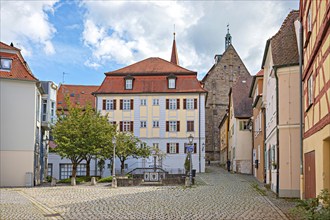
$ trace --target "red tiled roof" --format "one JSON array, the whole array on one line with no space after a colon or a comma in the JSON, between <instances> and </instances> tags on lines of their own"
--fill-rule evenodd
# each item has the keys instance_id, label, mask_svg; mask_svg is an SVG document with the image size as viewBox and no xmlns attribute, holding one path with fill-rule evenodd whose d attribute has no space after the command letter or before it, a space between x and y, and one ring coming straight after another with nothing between
<instances>
[{"instance_id":1,"label":"red tiled roof","mask_svg":"<svg viewBox=\"0 0 330 220\"><path fill-rule=\"evenodd\" d=\"M252 98L249 97L249 93L252 79L251 75L250 77L240 77L232 88L232 96L233 100L234 116L237 118L248 118L252 116Z\"/></svg>"},{"instance_id":2,"label":"red tiled roof","mask_svg":"<svg viewBox=\"0 0 330 220\"><path fill-rule=\"evenodd\" d=\"M71 85L61 84L57 93L57 108L58 110L67 109L67 106L65 102L65 98L68 96L72 105L75 106L80 105L78 106L84 107L88 104L91 104L94 109L95 107L95 97L91 94L98 89L98 86L75 85Z\"/></svg>"},{"instance_id":3,"label":"red tiled roof","mask_svg":"<svg viewBox=\"0 0 330 220\"><path fill-rule=\"evenodd\" d=\"M13 50L19 51L21 50L17 48L6 44L2 42L0 42L0 49Z\"/></svg>"},{"instance_id":4,"label":"red tiled roof","mask_svg":"<svg viewBox=\"0 0 330 220\"><path fill-rule=\"evenodd\" d=\"M262 69L255 75L258 76L263 76L264 74L264 70Z\"/></svg>"},{"instance_id":5,"label":"red tiled roof","mask_svg":"<svg viewBox=\"0 0 330 220\"><path fill-rule=\"evenodd\" d=\"M10 71L2 70L0 70L0 78L18 79L23 80L37 81L38 80L29 70L25 63L22 62L26 62L20 58L18 54L14 53L15 54L11 53L0 52L0 57L12 59L12 66ZM4 43L1 43L1 47L3 44Z\"/></svg>"},{"instance_id":6,"label":"red tiled roof","mask_svg":"<svg viewBox=\"0 0 330 220\"><path fill-rule=\"evenodd\" d=\"M191 71L179 66L160 58L152 57L151 57L133 64L117 70L110 72L104 73L107 75L139 75L143 75L151 73L154 74L166 74L170 73L177 74L190 74L195 73L196 75L196 72Z\"/></svg>"},{"instance_id":7,"label":"red tiled roof","mask_svg":"<svg viewBox=\"0 0 330 220\"><path fill-rule=\"evenodd\" d=\"M106 77L102 84L99 88L95 93L100 93L98 94L107 93L116 93L114 94L123 93L132 93L130 94L137 93L161 93L194 92L206 92L202 87L199 81L197 80L196 75L181 75L177 76L176 81L176 89L168 89L167 76L152 75L148 76L148 75L142 76L135 76L133 82L133 90L125 90L125 80L123 76L106 76Z\"/></svg>"}]
</instances>

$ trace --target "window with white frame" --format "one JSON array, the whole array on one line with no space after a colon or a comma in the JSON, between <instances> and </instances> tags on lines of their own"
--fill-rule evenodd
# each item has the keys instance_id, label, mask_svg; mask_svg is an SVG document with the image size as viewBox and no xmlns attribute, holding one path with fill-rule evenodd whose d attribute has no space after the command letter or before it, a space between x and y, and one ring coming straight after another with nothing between
<instances>
[{"instance_id":1,"label":"window with white frame","mask_svg":"<svg viewBox=\"0 0 330 220\"><path fill-rule=\"evenodd\" d=\"M60 179L65 179L69 178L72 174L72 164L60 164ZM86 164L79 164L77 167L77 171L76 175L79 176L86 176Z\"/></svg>"},{"instance_id":2,"label":"window with white frame","mask_svg":"<svg viewBox=\"0 0 330 220\"><path fill-rule=\"evenodd\" d=\"M171 154L175 154L177 152L176 147L177 149L177 144L175 143L170 143L169 152Z\"/></svg>"},{"instance_id":3,"label":"window with white frame","mask_svg":"<svg viewBox=\"0 0 330 220\"><path fill-rule=\"evenodd\" d=\"M169 131L172 132L176 132L177 130L177 121L169 121Z\"/></svg>"},{"instance_id":4,"label":"window with white frame","mask_svg":"<svg viewBox=\"0 0 330 220\"><path fill-rule=\"evenodd\" d=\"M175 81L176 83L176 79L175 78L172 78L168 79L168 88L171 89L175 89L176 88Z\"/></svg>"},{"instance_id":5,"label":"window with white frame","mask_svg":"<svg viewBox=\"0 0 330 220\"><path fill-rule=\"evenodd\" d=\"M114 100L111 100L107 99L106 102L106 110L114 110Z\"/></svg>"},{"instance_id":6,"label":"window with white frame","mask_svg":"<svg viewBox=\"0 0 330 220\"><path fill-rule=\"evenodd\" d=\"M249 130L249 125L248 121L241 121L239 122L240 126L240 130L242 131L247 130Z\"/></svg>"},{"instance_id":7,"label":"window with white frame","mask_svg":"<svg viewBox=\"0 0 330 220\"><path fill-rule=\"evenodd\" d=\"M186 109L190 110L188 109L194 109L194 99L186 99Z\"/></svg>"},{"instance_id":8,"label":"window with white frame","mask_svg":"<svg viewBox=\"0 0 330 220\"><path fill-rule=\"evenodd\" d=\"M159 122L160 121L157 120L153 121L153 128L159 128Z\"/></svg>"},{"instance_id":9,"label":"window with white frame","mask_svg":"<svg viewBox=\"0 0 330 220\"><path fill-rule=\"evenodd\" d=\"M125 132L127 132L131 130L130 127L130 123L131 125L130 121L123 121L123 129L121 129Z\"/></svg>"},{"instance_id":10,"label":"window with white frame","mask_svg":"<svg viewBox=\"0 0 330 220\"><path fill-rule=\"evenodd\" d=\"M260 162L261 154L260 156L261 152L260 149L260 145L258 145L258 163L260 163Z\"/></svg>"},{"instance_id":11,"label":"window with white frame","mask_svg":"<svg viewBox=\"0 0 330 220\"><path fill-rule=\"evenodd\" d=\"M53 173L53 164L52 163L48 163L47 168L47 176L48 176L52 177Z\"/></svg>"},{"instance_id":12,"label":"window with white frame","mask_svg":"<svg viewBox=\"0 0 330 220\"><path fill-rule=\"evenodd\" d=\"M56 117L55 112L55 102L53 101L51 101L51 107L50 111L51 123L54 123L55 119L55 115Z\"/></svg>"},{"instance_id":13,"label":"window with white frame","mask_svg":"<svg viewBox=\"0 0 330 220\"><path fill-rule=\"evenodd\" d=\"M153 99L153 104L154 106L158 106L159 104L159 99Z\"/></svg>"},{"instance_id":14,"label":"window with white frame","mask_svg":"<svg viewBox=\"0 0 330 220\"><path fill-rule=\"evenodd\" d=\"M47 119L47 101L48 100L44 99L42 101L42 121L46 121Z\"/></svg>"},{"instance_id":15,"label":"window with white frame","mask_svg":"<svg viewBox=\"0 0 330 220\"><path fill-rule=\"evenodd\" d=\"M130 99L124 99L123 102L123 110L130 110L131 109L130 102L131 102Z\"/></svg>"},{"instance_id":16,"label":"window with white frame","mask_svg":"<svg viewBox=\"0 0 330 220\"><path fill-rule=\"evenodd\" d=\"M177 99L169 99L169 109L174 110L178 109L177 108Z\"/></svg>"},{"instance_id":17,"label":"window with white frame","mask_svg":"<svg viewBox=\"0 0 330 220\"><path fill-rule=\"evenodd\" d=\"M146 128L147 126L147 122L145 121L140 121L140 127L142 128Z\"/></svg>"},{"instance_id":18,"label":"window with white frame","mask_svg":"<svg viewBox=\"0 0 330 220\"><path fill-rule=\"evenodd\" d=\"M140 143L140 145L141 148L146 148L147 146L148 145L144 142Z\"/></svg>"},{"instance_id":19,"label":"window with white frame","mask_svg":"<svg viewBox=\"0 0 330 220\"><path fill-rule=\"evenodd\" d=\"M308 108L312 103L313 105L313 75L311 75L308 80L307 84L307 88L308 92L307 95L308 97L307 96L308 100L307 99Z\"/></svg>"},{"instance_id":20,"label":"window with white frame","mask_svg":"<svg viewBox=\"0 0 330 220\"><path fill-rule=\"evenodd\" d=\"M159 149L159 143L153 143L153 147L156 149Z\"/></svg>"},{"instance_id":21,"label":"window with white frame","mask_svg":"<svg viewBox=\"0 0 330 220\"><path fill-rule=\"evenodd\" d=\"M12 64L12 59L2 58L0 60L1 61L0 64L0 69L3 70L11 70Z\"/></svg>"},{"instance_id":22,"label":"window with white frame","mask_svg":"<svg viewBox=\"0 0 330 220\"><path fill-rule=\"evenodd\" d=\"M130 90L132 89L132 85L133 81L132 79L126 79L125 82L125 89Z\"/></svg>"},{"instance_id":23,"label":"window with white frame","mask_svg":"<svg viewBox=\"0 0 330 220\"><path fill-rule=\"evenodd\" d=\"M147 100L146 99L142 99L140 100L141 106L146 106L147 104Z\"/></svg>"},{"instance_id":24,"label":"window with white frame","mask_svg":"<svg viewBox=\"0 0 330 220\"><path fill-rule=\"evenodd\" d=\"M311 5L308 11L307 20L307 31L310 32L312 31L312 5Z\"/></svg>"}]
</instances>

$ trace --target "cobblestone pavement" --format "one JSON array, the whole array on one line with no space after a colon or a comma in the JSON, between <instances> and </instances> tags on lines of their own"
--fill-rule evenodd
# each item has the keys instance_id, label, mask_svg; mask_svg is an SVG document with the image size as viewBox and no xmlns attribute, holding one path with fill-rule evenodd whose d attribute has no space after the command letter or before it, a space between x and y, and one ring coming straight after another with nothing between
<instances>
[{"instance_id":1,"label":"cobblestone pavement","mask_svg":"<svg viewBox=\"0 0 330 220\"><path fill-rule=\"evenodd\" d=\"M0 219L113 219L268 219L287 219L287 217L269 198L258 193L251 185L256 182L253 177L244 175L234 174L229 174L221 168L215 167L208 167L209 172L197 175L197 185L191 188L186 188L181 186L151 187L122 187L115 189L110 188L104 184L98 184L97 186L81 185L73 187L69 186L45 187L24 188L16 189L0 189Z\"/></svg>"}]
</instances>

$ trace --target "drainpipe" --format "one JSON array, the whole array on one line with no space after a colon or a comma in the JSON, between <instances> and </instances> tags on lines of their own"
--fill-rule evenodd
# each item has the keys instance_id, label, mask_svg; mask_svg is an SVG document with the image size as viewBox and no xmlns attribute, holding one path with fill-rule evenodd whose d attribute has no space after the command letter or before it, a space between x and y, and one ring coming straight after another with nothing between
<instances>
[{"instance_id":1,"label":"drainpipe","mask_svg":"<svg viewBox=\"0 0 330 220\"><path fill-rule=\"evenodd\" d=\"M303 111L303 86L302 77L303 71L302 67L303 63L303 32L303 28L300 21L298 20L297 20L294 22L297 39L299 58L299 94L300 100L299 105L300 103L300 182L300 198L302 199L304 198L303 185L304 180L303 163L303 128L304 124Z\"/></svg>"},{"instance_id":2,"label":"drainpipe","mask_svg":"<svg viewBox=\"0 0 330 220\"><path fill-rule=\"evenodd\" d=\"M274 67L274 73L276 81L276 128L277 126L276 131L277 136L276 139L277 157L276 162L277 160L277 166L276 177L277 175L276 182L276 189L277 197L279 197L279 170L280 166L279 159L279 127L278 129L279 123L279 90L278 86L279 82L278 83L277 67Z\"/></svg>"},{"instance_id":3,"label":"drainpipe","mask_svg":"<svg viewBox=\"0 0 330 220\"><path fill-rule=\"evenodd\" d=\"M264 151L264 167L263 165L264 173L264 183L268 182L266 181L267 171L266 166L267 168L265 161L266 157L265 159L266 151L267 147L265 142L266 138L266 114L265 107L262 107L261 112L262 110L263 116L263 135ZM268 158L267 160L268 164L269 164Z\"/></svg>"},{"instance_id":4,"label":"drainpipe","mask_svg":"<svg viewBox=\"0 0 330 220\"><path fill-rule=\"evenodd\" d=\"M201 121L200 123L201 119L201 99L200 101L201 96L200 96L201 94L199 93L199 115L198 113L199 117L199 173L201 173Z\"/></svg>"}]
</instances>

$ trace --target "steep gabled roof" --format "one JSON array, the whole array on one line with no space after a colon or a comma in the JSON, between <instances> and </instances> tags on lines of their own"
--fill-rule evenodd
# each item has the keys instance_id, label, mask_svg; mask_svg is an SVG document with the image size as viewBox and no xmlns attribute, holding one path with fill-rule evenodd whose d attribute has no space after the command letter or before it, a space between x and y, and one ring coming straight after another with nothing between
<instances>
[{"instance_id":1,"label":"steep gabled roof","mask_svg":"<svg viewBox=\"0 0 330 220\"><path fill-rule=\"evenodd\" d=\"M151 57L120 69L113 71L105 73L105 75L135 75L156 74L166 74L170 73L177 74L190 74L195 73L196 75L196 72L191 71L180 66L174 64L163 59L156 57Z\"/></svg>"},{"instance_id":2,"label":"steep gabled roof","mask_svg":"<svg viewBox=\"0 0 330 220\"><path fill-rule=\"evenodd\" d=\"M237 118L250 118L252 115L252 98L249 97L249 92L251 84L252 79L251 75L250 77L240 77L235 84L232 89L232 96L234 112L234 117Z\"/></svg>"},{"instance_id":3,"label":"steep gabled roof","mask_svg":"<svg viewBox=\"0 0 330 220\"><path fill-rule=\"evenodd\" d=\"M0 78L16 79L23 80L34 81L38 81L38 80L32 73L24 59L21 54L19 49L15 47L10 46L2 42L0 42L0 57L3 58L7 58L12 60L11 70L0 70Z\"/></svg>"},{"instance_id":4,"label":"steep gabled roof","mask_svg":"<svg viewBox=\"0 0 330 220\"><path fill-rule=\"evenodd\" d=\"M294 25L294 21L299 17L299 11L293 9L288 15L282 24L281 28L279 30L271 39L267 40L262 63L262 68L264 66L269 47L271 46L274 66L278 66L298 64L299 62L299 57L295 31Z\"/></svg>"},{"instance_id":5,"label":"steep gabled roof","mask_svg":"<svg viewBox=\"0 0 330 220\"><path fill-rule=\"evenodd\" d=\"M195 93L203 93L207 92L202 87L201 83L198 81L196 72L188 70L184 68L167 61L160 58L149 58L141 61L118 70L106 73L106 77L101 85L95 93L96 94L122 94L145 93ZM125 78L129 76L133 81L133 88L129 90L125 90ZM176 85L175 89L168 89L168 77L176 77Z\"/></svg>"},{"instance_id":6,"label":"steep gabled roof","mask_svg":"<svg viewBox=\"0 0 330 220\"><path fill-rule=\"evenodd\" d=\"M93 92L97 90L99 86L89 85L73 85L61 84L57 93L57 109L60 110L64 109L65 110L68 108L65 102L65 98L68 96L73 107L78 105L82 107L84 107L88 104L90 104L94 109L95 107L95 98L92 94Z\"/></svg>"},{"instance_id":7,"label":"steep gabled roof","mask_svg":"<svg viewBox=\"0 0 330 220\"><path fill-rule=\"evenodd\" d=\"M212 71L217 65L227 61L224 58L228 52L228 51L232 49L237 56L239 60L240 60L244 67L247 71L248 73L248 71L244 63L238 54L236 50L232 44L231 43L222 55L221 58L218 63L213 64L209 71L207 73L203 78L203 79L200 81L205 82L209 75Z\"/></svg>"}]
</instances>

